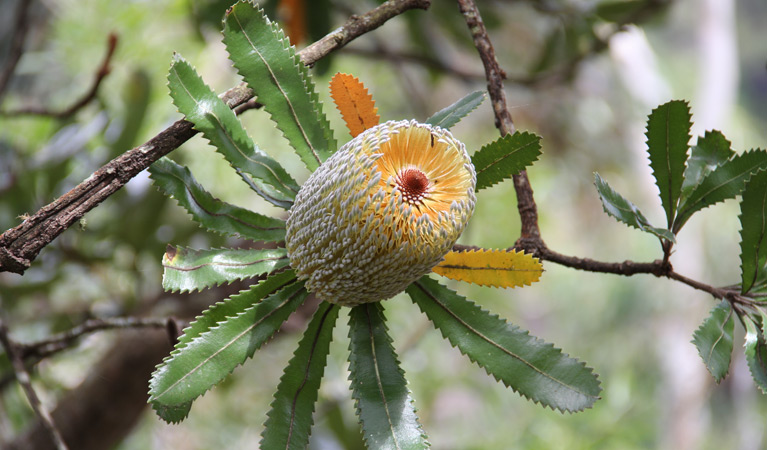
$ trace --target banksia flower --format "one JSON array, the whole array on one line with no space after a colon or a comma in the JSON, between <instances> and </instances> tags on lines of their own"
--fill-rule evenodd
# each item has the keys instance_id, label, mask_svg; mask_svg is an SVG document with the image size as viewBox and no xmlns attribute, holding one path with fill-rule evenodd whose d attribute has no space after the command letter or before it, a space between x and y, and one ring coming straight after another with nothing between
<instances>
[{"instance_id":1,"label":"banksia flower","mask_svg":"<svg viewBox=\"0 0 767 450\"><path fill-rule=\"evenodd\" d=\"M476 175L464 145L446 130L413 121L391 121L366 130L344 146L315 171L299 192L287 220L286 246L291 264L300 279L306 279L306 287L325 301L347 306L387 299L397 294L441 262L460 235L474 210Z\"/></svg>"},{"instance_id":2,"label":"banksia flower","mask_svg":"<svg viewBox=\"0 0 767 450\"><path fill-rule=\"evenodd\" d=\"M169 248L163 260L165 290L188 292L248 278L259 279L250 288L210 307L185 329L170 355L160 364L150 380L149 400L158 415L170 423L185 419L195 399L220 382L265 344L313 292L321 299L280 380L262 434L261 448L307 448L318 394L341 306L349 306L349 384L365 442L372 448L428 448L427 437L417 419L415 407L388 331L383 301L403 291L454 346L498 380L531 400L566 412L590 407L598 397L599 381L585 365L457 294L428 275L432 271L446 278L495 287L524 286L537 280L543 268L532 256L506 250L452 251L475 209L475 191L493 185L532 163L539 154L538 138L530 134L508 135L469 155L464 145L447 130L477 106L485 95L476 91L420 123L413 120L381 122L372 97L357 78L341 73L332 78L329 91L353 138L338 151L307 71L280 30L249 2L239 2L226 13L224 40L238 70L312 174L301 187L282 166L254 144L233 112L182 58L176 57L169 73L169 87L176 106L236 169L245 182L266 201L289 211L287 220L270 217L221 201L203 188L186 168L164 157L149 169L156 184L210 231L255 241L277 243L276 248L207 249Z\"/></svg>"}]
</instances>

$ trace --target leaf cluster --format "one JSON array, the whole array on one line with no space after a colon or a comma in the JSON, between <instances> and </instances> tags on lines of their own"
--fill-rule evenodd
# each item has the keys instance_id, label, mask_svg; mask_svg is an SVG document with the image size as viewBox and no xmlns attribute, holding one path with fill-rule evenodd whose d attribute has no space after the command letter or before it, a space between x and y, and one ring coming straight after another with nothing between
<instances>
[{"instance_id":1,"label":"leaf cluster","mask_svg":"<svg viewBox=\"0 0 767 450\"><path fill-rule=\"evenodd\" d=\"M662 105L652 111L648 118L646 131L648 156L661 204L666 216L666 227L654 227L636 206L609 186L599 174L595 174L595 185L606 213L624 224L656 236L662 244L664 261L668 262L672 248L681 229L694 214L712 205L740 196L741 239L740 243L741 281L739 285L717 290L714 295L723 300L694 333L693 341L709 371L718 383L728 373L733 347L734 317L738 318L746 331L745 355L755 382L764 392L767 384L765 317L762 293L767 286L767 151L755 148L738 154L733 150L730 143L720 131L712 130L699 137L695 145L690 147L691 114L686 102L675 100Z\"/></svg>"},{"instance_id":2,"label":"leaf cluster","mask_svg":"<svg viewBox=\"0 0 767 450\"><path fill-rule=\"evenodd\" d=\"M169 245L163 258L163 287L170 291L188 292L245 279L258 280L248 289L208 308L185 330L174 349L156 370L149 385L149 401L159 416L169 422L179 422L189 414L193 401L223 380L273 336L310 294L290 267L288 254L281 244L285 237L285 222L218 200L200 185L187 168L165 158L153 165L149 171L158 189L174 199L205 229L223 235L279 244L277 249L194 249ZM448 341L493 377L530 400L560 411L574 412L589 408L599 397L599 380L589 367L528 332L485 310L426 276L406 291ZM260 103L306 166L313 171L337 149L310 76L281 30L250 2L241 1L230 8L224 21L224 43L236 69L255 93ZM360 305L349 310L349 381L365 442L369 448L425 448L429 445L388 332L382 303ZM277 160L256 145L235 115L181 56L175 55L168 78L170 94L177 108L228 162L246 184L266 201L285 209L291 208L300 187ZM266 419L261 444L264 448L302 448L308 445L320 384L341 307L321 301L283 374ZM445 276L475 283L507 287L525 285L537 280L543 268L531 255L497 250L448 254ZM540 153L540 138L529 132L501 137L475 153L472 159L477 169L478 191L507 179L534 162ZM331 92L353 136L380 121L372 99L357 78L339 73L331 84ZM484 92L474 92L429 118L426 123L449 129L484 101Z\"/></svg>"}]
</instances>

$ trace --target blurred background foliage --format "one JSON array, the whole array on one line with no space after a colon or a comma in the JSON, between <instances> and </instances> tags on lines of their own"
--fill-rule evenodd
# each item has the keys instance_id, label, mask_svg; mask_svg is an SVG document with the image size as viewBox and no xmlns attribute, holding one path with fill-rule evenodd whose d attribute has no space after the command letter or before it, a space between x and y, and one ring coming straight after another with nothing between
<instances>
[{"instance_id":1,"label":"blurred background foliage","mask_svg":"<svg viewBox=\"0 0 767 450\"><path fill-rule=\"evenodd\" d=\"M695 137L709 129L721 129L739 152L767 143L766 3L760 0L478 0L501 64L507 73L506 94L517 128L541 134L544 155L529 171L539 210L542 235L548 246L562 253L610 261L650 261L662 255L656 239L616 223L604 214L591 181L596 170L640 206L653 223L664 221L644 152L644 124L651 109L672 97L691 101ZM589 411L566 416L525 401L477 369L438 335L404 295L385 302L386 314L424 426L435 449L766 448L767 399L754 387L741 353L736 351L730 376L716 386L689 339L715 303L710 297L665 279L584 273L546 263L542 281L528 288L502 291L456 283L450 287L593 366L603 382L603 398ZM239 82L220 41L220 21L231 0L118 1L106 0L33 1L24 51L0 107L0 231L16 226L22 218L62 195L116 155L142 143L178 118L164 87L172 52L181 52L219 93ZM250 245L203 232L175 205L155 190L143 173L46 248L24 276L0 273L0 307L15 339L24 342L43 338L94 317L192 315L207 303L236 291L239 286L192 296L162 293L160 260L167 242L196 248ZM327 93L328 78L339 70L357 75L372 92L382 119L425 118L475 89L485 89L483 69L455 3L435 0L429 11L409 11L316 65L313 76L340 144L350 138ZM168 449L239 448L255 446L277 381L298 339L299 324L284 330L248 364L196 403L189 418L180 425L166 425L147 410L116 449ZM698 213L680 234L672 262L679 273L717 286L739 282L737 203L729 202ZM362 445L346 382L346 326L339 326L317 410L312 449L358 448ZM115 346L120 332L102 332L83 339L78 347L37 364L34 382L50 410L70 390L82 382ZM265 4L301 48L341 24L350 14L368 11L376 1L282 1ZM480 193L476 213L460 242L489 247L510 247L518 237L519 226L512 183L504 183ZM221 199L271 215L280 213L234 179L228 166L199 136L172 153ZM0 378L0 445L16 440L34 418L19 387L7 379L7 360ZM30 105L60 111L77 100L89 87L112 32L119 38L111 69L95 100L72 116L61 119L13 113ZM261 110L241 116L254 140L303 181L309 175ZM488 101L452 130L473 151L498 136ZM0 68L7 65L15 14L0 15ZM14 11L22 0L0 0L1 11Z\"/></svg>"}]
</instances>

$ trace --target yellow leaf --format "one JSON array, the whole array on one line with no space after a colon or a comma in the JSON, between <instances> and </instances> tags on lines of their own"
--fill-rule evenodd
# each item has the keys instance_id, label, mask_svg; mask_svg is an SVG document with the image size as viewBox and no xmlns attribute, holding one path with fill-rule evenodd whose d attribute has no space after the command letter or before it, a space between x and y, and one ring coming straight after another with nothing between
<instances>
[{"instance_id":1,"label":"yellow leaf","mask_svg":"<svg viewBox=\"0 0 767 450\"><path fill-rule=\"evenodd\" d=\"M444 261L432 269L436 273L451 279L473 283L484 286L501 287L514 287L528 285L539 280L543 270L542 266L538 260L530 255L512 250L495 250L481 249L461 252L450 251L445 257Z\"/></svg>"},{"instance_id":2,"label":"yellow leaf","mask_svg":"<svg viewBox=\"0 0 767 450\"><path fill-rule=\"evenodd\" d=\"M378 125L380 118L377 114L377 110L374 100L362 83L355 77L351 75L342 73L335 74L330 83L330 94L348 127L352 136L355 137L367 129Z\"/></svg>"}]
</instances>

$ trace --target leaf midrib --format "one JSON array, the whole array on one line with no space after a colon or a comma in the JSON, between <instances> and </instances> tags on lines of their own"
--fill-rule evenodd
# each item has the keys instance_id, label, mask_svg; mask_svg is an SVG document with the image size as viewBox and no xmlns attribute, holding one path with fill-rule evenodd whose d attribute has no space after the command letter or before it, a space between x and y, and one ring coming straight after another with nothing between
<instances>
[{"instance_id":1,"label":"leaf midrib","mask_svg":"<svg viewBox=\"0 0 767 450\"><path fill-rule=\"evenodd\" d=\"M518 360L540 375L583 396L597 400L598 396L592 395L584 392L558 379L539 369L520 356L506 349L495 342L468 324L455 314L425 288L419 281L413 283L442 309L469 330L490 344L513 358Z\"/></svg>"},{"instance_id":2,"label":"leaf midrib","mask_svg":"<svg viewBox=\"0 0 767 450\"><path fill-rule=\"evenodd\" d=\"M518 147L496 159L488 164L483 168L476 171L477 176L499 163L503 160L509 157L514 155L518 152L524 150L530 146L535 144L539 141L534 140L523 145ZM527 136L530 134L524 133L518 136ZM513 136L512 134L508 136Z\"/></svg>"},{"instance_id":3,"label":"leaf midrib","mask_svg":"<svg viewBox=\"0 0 767 450\"><path fill-rule=\"evenodd\" d=\"M294 187L287 185L272 167L262 161L251 158L239 147L226 130L219 118L214 112L211 115L220 130L224 131L223 135L233 148L246 160L261 166L271 173L275 180L286 189L291 192L295 193L299 192ZM180 86L184 89L188 96L197 106L198 110L204 110L201 105L185 84L179 75L174 64L173 70L174 74L179 82ZM283 200L275 199L272 197L273 200L278 201L285 201Z\"/></svg>"},{"instance_id":4,"label":"leaf midrib","mask_svg":"<svg viewBox=\"0 0 767 450\"><path fill-rule=\"evenodd\" d=\"M258 230L267 231L280 230L284 230L284 227L262 227L239 218L229 213L215 213L210 211L203 205L199 201L196 195L184 181L184 179L173 173L169 173L169 175L178 179L182 182L193 203L199 207L205 213L212 217L225 217L234 221L244 226ZM225 202L221 201L222 204L227 205Z\"/></svg>"},{"instance_id":5,"label":"leaf midrib","mask_svg":"<svg viewBox=\"0 0 767 450\"><path fill-rule=\"evenodd\" d=\"M706 204L702 200L712 193L718 190L724 186L748 173L752 173L756 169L763 165L764 161L755 163L747 169L740 172L736 175L729 178L723 182L714 186L703 194L699 194L693 203L689 204L686 201L682 209L677 217L686 218L689 211L696 210L698 204ZM721 166L709 174L710 177L719 170L724 168L726 166ZM697 189L692 192L688 198L694 198L693 195L697 193ZM729 161L734 164L734 160ZM741 158L745 157L744 154ZM702 183L698 185L701 186Z\"/></svg>"},{"instance_id":6,"label":"leaf midrib","mask_svg":"<svg viewBox=\"0 0 767 450\"><path fill-rule=\"evenodd\" d=\"M216 267L247 267L264 262L275 261L279 261L284 259L288 259L288 255L282 255L282 256L263 258L259 260L247 262L239 263L217 262L212 262L202 263L195 266L184 267L180 266L176 266L164 263L162 265L164 268L181 271L192 271L197 270L203 267L213 266Z\"/></svg>"},{"instance_id":7,"label":"leaf midrib","mask_svg":"<svg viewBox=\"0 0 767 450\"><path fill-rule=\"evenodd\" d=\"M267 60L265 59L248 34L237 16L237 12L234 8L229 16L233 17L252 49L262 61L269 72L271 78L283 96L289 108L291 114L305 142L318 164L322 164L322 161L307 135L295 111L295 108L279 82Z\"/></svg>"},{"instance_id":8,"label":"leaf midrib","mask_svg":"<svg viewBox=\"0 0 767 450\"><path fill-rule=\"evenodd\" d=\"M190 370L167 388L157 395L153 396L152 400L156 401L165 395L188 377L197 372L202 366L206 364L222 352L230 347L235 342L251 331L289 303L298 295L302 292L302 289L298 289L280 304L267 313L260 319L255 322L218 349L218 350L203 360L196 366ZM185 346L188 348L188 347L191 342Z\"/></svg>"},{"instance_id":9,"label":"leaf midrib","mask_svg":"<svg viewBox=\"0 0 767 450\"><path fill-rule=\"evenodd\" d=\"M396 449L401 449L400 445L399 445L389 409L389 405L384 391L380 373L380 365L376 352L375 339L370 313L370 305L365 304L365 311L367 322L370 341L371 353L373 359L377 386L381 397L382 403L386 416L391 436Z\"/></svg>"}]
</instances>

